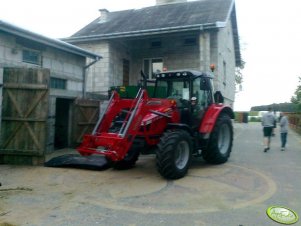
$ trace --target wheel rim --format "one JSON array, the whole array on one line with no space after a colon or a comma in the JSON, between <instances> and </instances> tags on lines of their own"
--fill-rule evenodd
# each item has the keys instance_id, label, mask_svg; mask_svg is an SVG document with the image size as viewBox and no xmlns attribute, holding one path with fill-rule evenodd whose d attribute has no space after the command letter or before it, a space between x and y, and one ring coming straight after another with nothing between
<instances>
[{"instance_id":1,"label":"wheel rim","mask_svg":"<svg viewBox=\"0 0 301 226\"><path fill-rule=\"evenodd\" d=\"M220 128L218 136L218 147L221 154L226 154L228 151L230 144L231 134L229 126L227 124L223 124Z\"/></svg>"},{"instance_id":2,"label":"wheel rim","mask_svg":"<svg viewBox=\"0 0 301 226\"><path fill-rule=\"evenodd\" d=\"M189 160L189 145L186 141L182 141L178 143L175 153L175 164L178 169L184 169L187 164Z\"/></svg>"}]
</instances>

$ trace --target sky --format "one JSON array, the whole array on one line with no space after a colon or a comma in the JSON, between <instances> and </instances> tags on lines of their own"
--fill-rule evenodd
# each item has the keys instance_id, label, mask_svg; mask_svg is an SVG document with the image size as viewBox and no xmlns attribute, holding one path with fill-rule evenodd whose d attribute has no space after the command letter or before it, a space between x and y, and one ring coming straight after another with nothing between
<instances>
[{"instance_id":1,"label":"sky","mask_svg":"<svg viewBox=\"0 0 301 226\"><path fill-rule=\"evenodd\" d=\"M243 78L242 90L236 93L234 108L237 111L248 111L252 106L265 105L276 103L289 102L295 91L298 85L299 77L301 77L301 32L300 28L301 16L301 0L235 0L236 8L238 28L240 39L242 60L246 62L244 69L242 70ZM106 9L110 11L114 11L145 7L155 5L155 0L82 0L70 1L72 0L0 0L0 20L4 21L39 34L52 38L62 38L69 37L95 19L99 16L99 9Z\"/></svg>"}]
</instances>

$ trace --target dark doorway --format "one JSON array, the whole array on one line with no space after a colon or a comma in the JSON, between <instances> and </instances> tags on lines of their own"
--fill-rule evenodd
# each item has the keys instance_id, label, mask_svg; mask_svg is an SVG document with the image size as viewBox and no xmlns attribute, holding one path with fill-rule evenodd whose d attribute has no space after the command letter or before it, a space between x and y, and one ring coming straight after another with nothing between
<instances>
[{"instance_id":1,"label":"dark doorway","mask_svg":"<svg viewBox=\"0 0 301 226\"><path fill-rule=\"evenodd\" d=\"M56 110L55 129L55 135L54 148L56 149L60 149L68 147L69 143L69 126L70 106L72 102L73 101L69 99L57 98L56 101Z\"/></svg>"},{"instance_id":2,"label":"dark doorway","mask_svg":"<svg viewBox=\"0 0 301 226\"><path fill-rule=\"evenodd\" d=\"M123 86L128 86L129 84L129 78L130 64L128 60L124 59L123 60Z\"/></svg>"}]
</instances>

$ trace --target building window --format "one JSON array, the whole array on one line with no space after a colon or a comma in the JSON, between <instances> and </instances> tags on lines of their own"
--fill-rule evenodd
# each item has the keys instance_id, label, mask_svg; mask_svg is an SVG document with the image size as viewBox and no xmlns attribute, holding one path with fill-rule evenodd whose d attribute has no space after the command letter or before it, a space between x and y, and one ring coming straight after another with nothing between
<instances>
[{"instance_id":1,"label":"building window","mask_svg":"<svg viewBox=\"0 0 301 226\"><path fill-rule=\"evenodd\" d=\"M155 79L155 74L163 71L163 59L161 58L155 58L151 59L144 59L143 65L144 71L144 72L148 77L148 79Z\"/></svg>"},{"instance_id":2,"label":"building window","mask_svg":"<svg viewBox=\"0 0 301 226\"><path fill-rule=\"evenodd\" d=\"M41 65L41 53L38 51L31 50L27 49L23 49L22 54L22 60L23 62L37 65Z\"/></svg>"},{"instance_id":3,"label":"building window","mask_svg":"<svg viewBox=\"0 0 301 226\"><path fill-rule=\"evenodd\" d=\"M190 38L185 38L184 41L184 45L187 46L193 46L197 44L197 39L194 37L188 37Z\"/></svg>"},{"instance_id":4,"label":"building window","mask_svg":"<svg viewBox=\"0 0 301 226\"><path fill-rule=\"evenodd\" d=\"M162 46L162 45L161 41L152 41L151 44L151 48L161 48Z\"/></svg>"},{"instance_id":5,"label":"building window","mask_svg":"<svg viewBox=\"0 0 301 226\"><path fill-rule=\"evenodd\" d=\"M50 87L56 89L66 89L67 85L66 87L67 81L65 79L55 78L51 77L50 82Z\"/></svg>"}]
</instances>

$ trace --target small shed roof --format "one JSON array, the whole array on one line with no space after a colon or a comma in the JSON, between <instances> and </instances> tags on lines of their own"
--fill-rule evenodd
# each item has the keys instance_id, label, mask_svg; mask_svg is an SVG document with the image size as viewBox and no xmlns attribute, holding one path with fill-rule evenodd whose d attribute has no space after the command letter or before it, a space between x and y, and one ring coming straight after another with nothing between
<instances>
[{"instance_id":1,"label":"small shed roof","mask_svg":"<svg viewBox=\"0 0 301 226\"><path fill-rule=\"evenodd\" d=\"M4 32L36 42L40 44L58 49L64 51L77 55L85 57L88 57L97 60L103 57L101 57L101 56L68 43L63 41L46 37L32 32L21 28L6 22L0 20L0 31Z\"/></svg>"}]
</instances>

